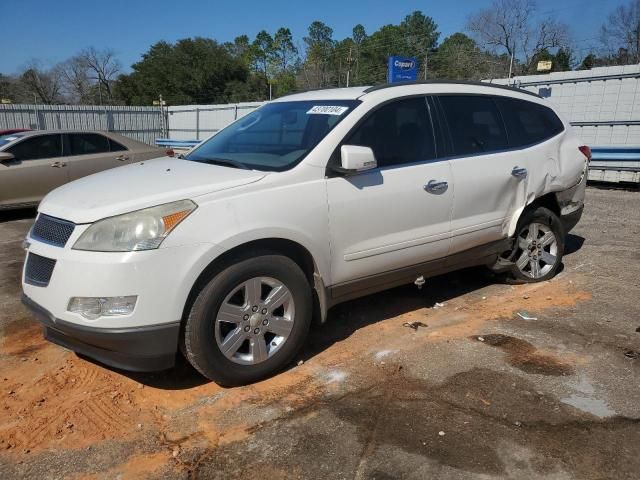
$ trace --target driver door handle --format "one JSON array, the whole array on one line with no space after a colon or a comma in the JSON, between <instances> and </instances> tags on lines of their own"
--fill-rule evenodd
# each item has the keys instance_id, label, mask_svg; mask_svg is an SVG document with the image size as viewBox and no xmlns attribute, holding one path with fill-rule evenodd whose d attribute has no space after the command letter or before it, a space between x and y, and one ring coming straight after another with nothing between
<instances>
[{"instance_id":1,"label":"driver door handle","mask_svg":"<svg viewBox=\"0 0 640 480\"><path fill-rule=\"evenodd\" d=\"M528 173L526 168L516 166L511 170L511 175L519 179L526 178Z\"/></svg>"},{"instance_id":2,"label":"driver door handle","mask_svg":"<svg viewBox=\"0 0 640 480\"><path fill-rule=\"evenodd\" d=\"M59 168L66 167L67 164L65 162L57 161L53 163L49 166L56 168Z\"/></svg>"},{"instance_id":3,"label":"driver door handle","mask_svg":"<svg viewBox=\"0 0 640 480\"><path fill-rule=\"evenodd\" d=\"M424 185L424 188L427 192L437 194L445 192L448 188L448 182L444 181L440 181L432 179L428 183Z\"/></svg>"},{"instance_id":4,"label":"driver door handle","mask_svg":"<svg viewBox=\"0 0 640 480\"><path fill-rule=\"evenodd\" d=\"M118 161L126 161L130 158L128 156L124 155L120 155L116 157L117 162Z\"/></svg>"}]
</instances>

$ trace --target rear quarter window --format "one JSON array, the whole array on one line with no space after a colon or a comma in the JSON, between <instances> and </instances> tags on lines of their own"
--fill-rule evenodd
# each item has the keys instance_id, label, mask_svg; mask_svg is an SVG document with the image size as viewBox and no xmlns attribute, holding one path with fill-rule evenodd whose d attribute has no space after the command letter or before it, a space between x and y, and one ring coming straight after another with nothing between
<instances>
[{"instance_id":1,"label":"rear quarter window","mask_svg":"<svg viewBox=\"0 0 640 480\"><path fill-rule=\"evenodd\" d=\"M448 125L455 155L462 155L479 154L506 149L508 145L507 133L497 106L492 97L483 95L439 95L438 97Z\"/></svg>"},{"instance_id":2,"label":"rear quarter window","mask_svg":"<svg viewBox=\"0 0 640 480\"><path fill-rule=\"evenodd\" d=\"M108 139L109 143L109 148L111 152L121 151L125 151L128 149L123 145L110 138Z\"/></svg>"},{"instance_id":3,"label":"rear quarter window","mask_svg":"<svg viewBox=\"0 0 640 480\"><path fill-rule=\"evenodd\" d=\"M530 145L544 141L557 135L564 130L564 125L552 109L539 104L523 100L503 97L497 97L496 101L500 109L506 124L509 136L509 143L511 147L521 147Z\"/></svg>"},{"instance_id":4,"label":"rear quarter window","mask_svg":"<svg viewBox=\"0 0 640 480\"><path fill-rule=\"evenodd\" d=\"M70 150L70 154L74 156L77 155L85 155L109 152L110 148L107 137L98 134L90 133L73 133L68 135Z\"/></svg>"}]
</instances>

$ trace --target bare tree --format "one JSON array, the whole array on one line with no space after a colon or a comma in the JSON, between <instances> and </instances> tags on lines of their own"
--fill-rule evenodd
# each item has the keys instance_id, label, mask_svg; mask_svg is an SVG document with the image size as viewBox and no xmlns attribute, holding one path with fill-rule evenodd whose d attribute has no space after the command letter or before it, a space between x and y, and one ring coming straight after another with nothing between
<instances>
[{"instance_id":1,"label":"bare tree","mask_svg":"<svg viewBox=\"0 0 640 480\"><path fill-rule=\"evenodd\" d=\"M603 44L610 54L621 50L625 50L629 60L633 63L640 63L640 0L632 0L626 5L620 5L609 15L608 20L601 28L601 39Z\"/></svg>"},{"instance_id":2,"label":"bare tree","mask_svg":"<svg viewBox=\"0 0 640 480\"><path fill-rule=\"evenodd\" d=\"M61 91L61 74L59 69L55 68L48 70L43 70L36 62L32 62L30 66L24 71L20 77L21 81L32 94L41 102L47 104L55 104L63 102Z\"/></svg>"},{"instance_id":3,"label":"bare tree","mask_svg":"<svg viewBox=\"0 0 640 480\"><path fill-rule=\"evenodd\" d=\"M103 100L103 91L106 98L109 102L113 101L112 85L121 69L121 66L115 55L114 51L110 49L99 50L93 47L82 50L79 56L85 63L90 73L90 78L97 82L99 94L99 100L101 104Z\"/></svg>"},{"instance_id":4,"label":"bare tree","mask_svg":"<svg viewBox=\"0 0 640 480\"><path fill-rule=\"evenodd\" d=\"M471 15L467 22L467 29L481 46L491 48L498 53L504 53L522 62L522 68L525 72L532 69L534 60L541 51L569 45L569 39L568 26L549 18L535 21L537 6L534 0L494 0L490 7Z\"/></svg>"},{"instance_id":5,"label":"bare tree","mask_svg":"<svg viewBox=\"0 0 640 480\"><path fill-rule=\"evenodd\" d=\"M64 88L69 99L76 103L85 103L91 100L90 95L92 88L92 84L87 63L82 56L77 55L58 65L63 80Z\"/></svg>"}]
</instances>

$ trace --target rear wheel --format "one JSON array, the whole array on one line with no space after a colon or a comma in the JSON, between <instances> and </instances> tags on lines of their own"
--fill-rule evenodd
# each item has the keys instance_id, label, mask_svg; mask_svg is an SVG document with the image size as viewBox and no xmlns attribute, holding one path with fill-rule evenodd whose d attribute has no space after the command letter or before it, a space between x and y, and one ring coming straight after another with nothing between
<instances>
[{"instance_id":1,"label":"rear wheel","mask_svg":"<svg viewBox=\"0 0 640 480\"><path fill-rule=\"evenodd\" d=\"M305 275L297 264L287 257L276 255L263 255L238 262L219 273L201 290L194 303L186 322L183 349L188 361L206 377L224 386L235 386L254 382L274 374L288 364L303 344L311 324L312 306L311 290Z\"/></svg>"},{"instance_id":2,"label":"rear wheel","mask_svg":"<svg viewBox=\"0 0 640 480\"><path fill-rule=\"evenodd\" d=\"M524 211L518 225L513 249L508 256L513 265L510 272L513 278L519 281L532 283L547 280L553 277L560 267L564 250L564 232L560 220L555 213L544 207Z\"/></svg>"}]
</instances>

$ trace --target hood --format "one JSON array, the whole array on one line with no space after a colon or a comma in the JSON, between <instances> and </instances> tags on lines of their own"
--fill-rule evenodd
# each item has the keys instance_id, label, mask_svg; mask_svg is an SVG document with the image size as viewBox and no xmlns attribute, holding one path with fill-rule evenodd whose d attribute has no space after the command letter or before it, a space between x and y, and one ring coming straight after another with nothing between
<instances>
[{"instance_id":1,"label":"hood","mask_svg":"<svg viewBox=\"0 0 640 480\"><path fill-rule=\"evenodd\" d=\"M182 199L193 199L197 196L241 186L258 181L265 176L264 172L254 171L201 163L168 157L164 157L115 168L82 178L55 189L44 198L39 207L40 212L77 223L89 223L100 219Z\"/></svg>"}]
</instances>

